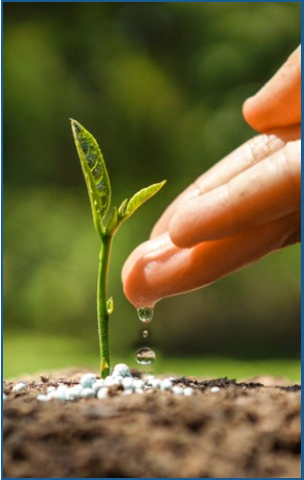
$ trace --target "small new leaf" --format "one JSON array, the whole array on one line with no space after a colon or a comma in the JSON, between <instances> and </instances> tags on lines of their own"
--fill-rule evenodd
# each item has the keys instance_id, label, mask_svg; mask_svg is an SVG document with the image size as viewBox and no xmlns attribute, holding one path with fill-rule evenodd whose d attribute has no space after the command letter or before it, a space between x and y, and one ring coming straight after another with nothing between
<instances>
[{"instance_id":1,"label":"small new leaf","mask_svg":"<svg viewBox=\"0 0 304 480\"><path fill-rule=\"evenodd\" d=\"M102 358L100 366L100 369L102 378L106 378L110 373L110 367L108 363L105 358Z\"/></svg>"},{"instance_id":2,"label":"small new leaf","mask_svg":"<svg viewBox=\"0 0 304 480\"><path fill-rule=\"evenodd\" d=\"M137 192L128 202L125 208L123 219L124 221L128 218L144 203L149 199L155 195L165 184L166 180L163 181L152 185Z\"/></svg>"},{"instance_id":3,"label":"small new leaf","mask_svg":"<svg viewBox=\"0 0 304 480\"><path fill-rule=\"evenodd\" d=\"M101 234L102 228L102 221L106 215L111 201L111 188L109 178L104 159L101 152L98 144L93 136L80 124L75 120L71 119L71 125L74 139L87 187L92 210L94 224L97 231Z\"/></svg>"},{"instance_id":4,"label":"small new leaf","mask_svg":"<svg viewBox=\"0 0 304 480\"><path fill-rule=\"evenodd\" d=\"M118 214L117 209L118 208L114 207L109 217L109 219L106 226L106 233L109 235L113 235L115 232L117 228Z\"/></svg>"},{"instance_id":5,"label":"small new leaf","mask_svg":"<svg viewBox=\"0 0 304 480\"><path fill-rule=\"evenodd\" d=\"M114 302L113 297L110 297L107 301L106 307L107 305L107 311L108 315L111 315L114 311Z\"/></svg>"},{"instance_id":6,"label":"small new leaf","mask_svg":"<svg viewBox=\"0 0 304 480\"><path fill-rule=\"evenodd\" d=\"M126 208L129 200L127 199L125 199L121 204L119 208L118 209L118 216L121 218L123 218L125 214Z\"/></svg>"}]
</instances>

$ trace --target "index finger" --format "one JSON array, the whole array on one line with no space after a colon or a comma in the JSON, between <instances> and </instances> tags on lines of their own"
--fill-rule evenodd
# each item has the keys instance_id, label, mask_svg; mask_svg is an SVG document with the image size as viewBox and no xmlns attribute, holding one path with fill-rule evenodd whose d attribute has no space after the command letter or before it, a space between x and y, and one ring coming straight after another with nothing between
<instances>
[{"instance_id":1,"label":"index finger","mask_svg":"<svg viewBox=\"0 0 304 480\"><path fill-rule=\"evenodd\" d=\"M204 242L191 248L181 249L173 244L168 234L162 235L139 246L130 256L123 267L122 276L124 291L127 298L136 308L149 306L153 307L160 299L194 290L208 285L231 273L256 261L273 251L295 242L299 241L299 235L300 211L286 217L241 233L239 235L218 240Z\"/></svg>"}]
</instances>

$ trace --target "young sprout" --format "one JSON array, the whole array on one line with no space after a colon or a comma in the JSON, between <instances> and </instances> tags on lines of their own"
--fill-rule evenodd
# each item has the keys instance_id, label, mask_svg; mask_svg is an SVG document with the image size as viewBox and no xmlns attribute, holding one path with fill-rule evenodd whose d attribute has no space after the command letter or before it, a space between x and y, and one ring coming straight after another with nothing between
<instances>
[{"instance_id":1,"label":"young sprout","mask_svg":"<svg viewBox=\"0 0 304 480\"><path fill-rule=\"evenodd\" d=\"M103 156L98 144L93 136L80 124L75 120L71 119L71 125L75 143L87 188L91 205L94 225L101 241L101 247L99 257L98 279L97 286L97 314L100 352L100 369L102 378L108 377L110 370L109 329L109 318L114 309L114 304L112 296L107 301L107 288L109 263L112 241L114 236L121 224L127 220L143 203L153 196L162 188L166 181L155 184L141 190L134 195L129 199L124 200L119 208L113 207L111 210L111 189L109 177Z\"/></svg>"}]
</instances>

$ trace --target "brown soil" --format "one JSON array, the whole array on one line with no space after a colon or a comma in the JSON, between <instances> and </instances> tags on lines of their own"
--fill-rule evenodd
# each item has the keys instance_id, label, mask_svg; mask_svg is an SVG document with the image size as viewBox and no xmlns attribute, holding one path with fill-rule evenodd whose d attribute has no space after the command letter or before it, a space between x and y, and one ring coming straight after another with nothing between
<instances>
[{"instance_id":1,"label":"brown soil","mask_svg":"<svg viewBox=\"0 0 304 480\"><path fill-rule=\"evenodd\" d=\"M38 382L30 381L25 392L15 394L11 392L14 382L4 382L4 390L9 396L4 402L4 478L234 478L300 478L300 450L301 446L300 421L300 386L272 386L279 381L270 378L260 380L268 386L256 382L238 383L232 380L222 379L202 382L192 379L178 379L182 382L195 387L197 393L190 397L177 396L167 392L157 392L143 395L137 394L126 396L115 390L110 398L102 399L84 399L63 404L55 400L46 403L35 400L37 393L45 391L47 386L58 383L58 379L47 376ZM70 375L63 379L67 382L74 382L77 377ZM218 385L221 390L212 394L210 386Z\"/></svg>"}]
</instances>

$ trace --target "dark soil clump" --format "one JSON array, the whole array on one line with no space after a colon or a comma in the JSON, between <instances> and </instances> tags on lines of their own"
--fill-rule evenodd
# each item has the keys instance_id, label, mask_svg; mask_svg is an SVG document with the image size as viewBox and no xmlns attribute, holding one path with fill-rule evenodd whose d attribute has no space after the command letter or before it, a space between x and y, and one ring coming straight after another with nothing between
<instances>
[{"instance_id":1,"label":"dark soil clump","mask_svg":"<svg viewBox=\"0 0 304 480\"><path fill-rule=\"evenodd\" d=\"M301 424L301 394L299 385L274 385L273 378L268 381L273 386L263 386L263 380L239 383L226 378L202 381L183 377L175 379L174 384L182 383L195 389L195 394L188 397L175 395L170 392L156 392L141 394L123 395L121 391L113 390L112 396L101 400L94 398L65 403L55 400L40 403L36 398L37 394L45 392L46 388L63 380L71 384L75 383L77 376L55 378L51 375L46 375L38 381L27 382L26 390L16 394L11 391L14 383L5 381L4 390L9 396L4 402L3 430L4 444L4 478L11 478L300 478ZM211 391L212 387L219 387L219 391Z\"/></svg>"}]
</instances>

